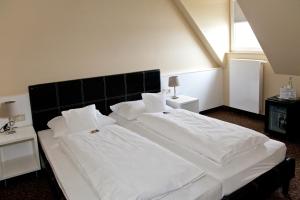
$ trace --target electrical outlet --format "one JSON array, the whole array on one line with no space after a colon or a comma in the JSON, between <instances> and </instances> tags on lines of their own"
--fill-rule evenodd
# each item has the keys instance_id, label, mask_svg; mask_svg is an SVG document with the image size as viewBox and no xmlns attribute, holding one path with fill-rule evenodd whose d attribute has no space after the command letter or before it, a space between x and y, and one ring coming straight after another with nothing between
<instances>
[{"instance_id":1,"label":"electrical outlet","mask_svg":"<svg viewBox=\"0 0 300 200\"><path fill-rule=\"evenodd\" d=\"M19 115L18 115L14 117L16 122L26 121L25 120L25 114L21 114Z\"/></svg>"}]
</instances>

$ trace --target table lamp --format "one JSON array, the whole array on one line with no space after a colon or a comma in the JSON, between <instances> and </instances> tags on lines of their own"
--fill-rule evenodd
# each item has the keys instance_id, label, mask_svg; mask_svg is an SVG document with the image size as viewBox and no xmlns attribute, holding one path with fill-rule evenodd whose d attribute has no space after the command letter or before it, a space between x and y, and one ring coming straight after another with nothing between
<instances>
[{"instance_id":1,"label":"table lamp","mask_svg":"<svg viewBox=\"0 0 300 200\"><path fill-rule=\"evenodd\" d=\"M178 76L173 76L169 77L168 87L169 86L170 87L174 87L174 96L170 97L173 99L177 99L178 97L176 95L176 86L179 86L179 83Z\"/></svg>"},{"instance_id":2,"label":"table lamp","mask_svg":"<svg viewBox=\"0 0 300 200\"><path fill-rule=\"evenodd\" d=\"M15 101L7 101L2 103L3 111L5 116L8 117L9 122L8 120L7 127L6 126L5 130L7 134L11 134L15 133L14 127L15 123L15 116L17 116L18 115L16 106Z\"/></svg>"}]
</instances>

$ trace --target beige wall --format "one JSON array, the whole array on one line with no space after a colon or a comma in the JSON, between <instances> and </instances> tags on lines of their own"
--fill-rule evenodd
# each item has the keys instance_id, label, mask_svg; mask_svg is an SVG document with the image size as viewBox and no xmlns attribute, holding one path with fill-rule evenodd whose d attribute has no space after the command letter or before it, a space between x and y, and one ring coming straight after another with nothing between
<instances>
[{"instance_id":1,"label":"beige wall","mask_svg":"<svg viewBox=\"0 0 300 200\"><path fill-rule=\"evenodd\" d=\"M199 28L202 33L209 44L213 49L221 62L224 60L225 53L229 52L230 26L230 4L229 0L180 0L186 8L192 18Z\"/></svg>"},{"instance_id":2,"label":"beige wall","mask_svg":"<svg viewBox=\"0 0 300 200\"><path fill-rule=\"evenodd\" d=\"M202 67L216 67L215 63L183 18L171 0L58 0L0 0L0 72L1 76L0 83L0 96L20 94L26 92L28 85L47 82L118 73L157 68L161 69L162 73L183 72L197 70Z\"/></svg>"},{"instance_id":3,"label":"beige wall","mask_svg":"<svg viewBox=\"0 0 300 200\"><path fill-rule=\"evenodd\" d=\"M279 93L279 88L288 83L289 77L293 77L294 88L295 87L296 88L298 96L300 95L300 76L294 76L275 74L270 64L264 54L239 53L229 53L231 54L227 54L227 60L232 59L249 59L264 60L268 62L264 65L264 78L263 76L264 86L263 91L264 95L264 99L266 99L269 97L280 94ZM228 62L226 62L226 66L224 69L224 99L225 105L228 105L228 83L229 85L228 76Z\"/></svg>"}]
</instances>

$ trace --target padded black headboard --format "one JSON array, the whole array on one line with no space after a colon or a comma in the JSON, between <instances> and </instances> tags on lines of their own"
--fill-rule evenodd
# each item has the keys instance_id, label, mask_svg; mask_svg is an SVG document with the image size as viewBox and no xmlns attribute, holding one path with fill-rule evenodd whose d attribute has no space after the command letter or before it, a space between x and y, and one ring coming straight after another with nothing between
<instances>
[{"instance_id":1,"label":"padded black headboard","mask_svg":"<svg viewBox=\"0 0 300 200\"><path fill-rule=\"evenodd\" d=\"M104 114L109 114L111 111L109 106L122 101L138 100L141 99L141 93L146 92L160 92L161 88L160 77L160 69L144 71L130 73L113 75L66 81L42 84L29 86L29 91L32 115L33 125L36 131L47 129L47 122L54 117L60 115L62 111L67 110L72 108L76 108L92 104L95 104L98 110Z\"/></svg>"}]
</instances>

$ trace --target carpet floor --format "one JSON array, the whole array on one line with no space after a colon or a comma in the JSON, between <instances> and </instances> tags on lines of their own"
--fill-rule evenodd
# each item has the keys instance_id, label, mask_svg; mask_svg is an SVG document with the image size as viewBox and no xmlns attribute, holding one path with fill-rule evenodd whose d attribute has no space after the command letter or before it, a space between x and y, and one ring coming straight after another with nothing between
<instances>
[{"instance_id":1,"label":"carpet floor","mask_svg":"<svg viewBox=\"0 0 300 200\"><path fill-rule=\"evenodd\" d=\"M3 181L0 185L0 200L56 200L52 192L49 184L46 177L43 173L39 173L38 178L33 174L23 176L12 179L7 181L7 186L4 186ZM253 129L257 131L265 134L272 138L272 136L264 132L264 122L262 118L257 117L241 113L224 108L220 108L210 112L206 112L205 115L240 125L249 128ZM287 155L296 159L296 177L291 181L290 192L289 190L290 199L295 200L300 200L300 144L293 143L277 138L273 138L283 141L287 146ZM270 195L267 200L282 200L286 199L279 190Z\"/></svg>"}]
</instances>

